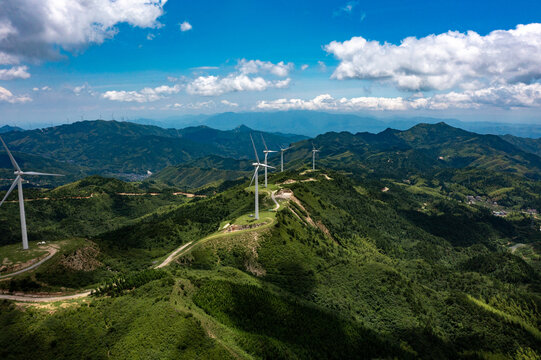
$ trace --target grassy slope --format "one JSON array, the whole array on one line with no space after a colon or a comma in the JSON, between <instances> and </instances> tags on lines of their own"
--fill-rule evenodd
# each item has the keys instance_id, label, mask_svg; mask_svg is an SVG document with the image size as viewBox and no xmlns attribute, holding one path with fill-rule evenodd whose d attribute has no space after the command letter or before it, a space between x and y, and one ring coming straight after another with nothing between
<instances>
[{"instance_id":1,"label":"grassy slope","mask_svg":"<svg viewBox=\"0 0 541 360\"><path fill-rule=\"evenodd\" d=\"M91 303L102 313L113 314L120 305L128 308L111 324L88 320L91 342L85 345L77 339L60 340L62 332L87 314L86 305L74 310L60 310L53 316L37 315L38 322L27 331L20 325L30 321L28 313L4 307L0 321L25 339L33 331L47 329L49 339L57 339L55 347L70 344L75 357L86 348L98 352L93 344L106 344L113 357L128 357L150 340L165 358L181 357L206 344L201 352L208 357L234 353L237 358L350 358L356 356L444 358L533 355L540 339L534 329L540 327L539 273L518 257L507 254L504 246L509 240L533 241L540 236L516 222L493 218L481 209L460 204L444 195L434 196L433 192L413 191L391 185L389 192L381 193L381 184L356 183L336 173L328 173L334 180L328 181L314 173L302 177L288 172L274 179L316 177L317 182L298 182L289 186L304 207L290 206L300 218L286 208L276 213L277 225L266 229L220 237L203 243L173 266L172 280L156 280L133 292L113 299L95 300ZM253 204L241 186L219 195L140 222L96 240L111 257L114 249L173 248L181 243L210 233L225 222L249 212ZM177 312L190 314L205 331L191 329L192 337L175 332L168 325L177 324L177 331L187 326ZM170 350L181 340L194 340L178 350ZM56 353L50 342L41 347L49 355ZM321 227L313 227L301 219L307 216ZM14 339L4 334L0 344L8 344ZM262 206L273 206L267 197ZM164 320L164 308L171 317ZM321 230L327 228L332 236Z\"/></svg>"}]
</instances>

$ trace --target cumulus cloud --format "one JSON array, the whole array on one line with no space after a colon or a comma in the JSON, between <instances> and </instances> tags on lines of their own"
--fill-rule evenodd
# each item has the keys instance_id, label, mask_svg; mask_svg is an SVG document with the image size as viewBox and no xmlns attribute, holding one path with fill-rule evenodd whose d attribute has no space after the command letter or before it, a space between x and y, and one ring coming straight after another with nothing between
<instances>
[{"instance_id":1,"label":"cumulus cloud","mask_svg":"<svg viewBox=\"0 0 541 360\"><path fill-rule=\"evenodd\" d=\"M447 90L459 87L463 89L475 89L506 84L522 83L529 84L541 78L541 24L518 25L515 29L493 31L484 37L472 31L465 33L450 31L444 34L432 35L421 38L407 37L398 45L367 40L362 37L355 37L343 42L334 41L325 46L325 50L341 61L331 77L338 79L366 79L390 81L399 88L412 91L427 90Z\"/></svg>"},{"instance_id":2,"label":"cumulus cloud","mask_svg":"<svg viewBox=\"0 0 541 360\"><path fill-rule=\"evenodd\" d=\"M227 101L229 100L221 100L221 103L224 105L234 107L238 107L239 105L238 103Z\"/></svg>"},{"instance_id":3,"label":"cumulus cloud","mask_svg":"<svg viewBox=\"0 0 541 360\"><path fill-rule=\"evenodd\" d=\"M404 110L408 107L405 105L406 101L400 97L395 98L373 97L361 97L348 99L346 98L336 99L328 94L323 94L309 100L297 99L280 99L272 101L258 101L257 108L261 110L339 110L344 111L367 110Z\"/></svg>"},{"instance_id":4,"label":"cumulus cloud","mask_svg":"<svg viewBox=\"0 0 541 360\"><path fill-rule=\"evenodd\" d=\"M17 67L12 67L8 69L0 69L0 80L10 80L19 78L20 79L26 79L30 77L30 73L28 73L28 67L26 66L15 66Z\"/></svg>"},{"instance_id":5,"label":"cumulus cloud","mask_svg":"<svg viewBox=\"0 0 541 360\"><path fill-rule=\"evenodd\" d=\"M188 31L192 29L192 25L189 22L185 21L184 22L180 24L180 29L183 33L184 32Z\"/></svg>"},{"instance_id":6,"label":"cumulus cloud","mask_svg":"<svg viewBox=\"0 0 541 360\"><path fill-rule=\"evenodd\" d=\"M292 69L294 68L294 63L287 63L287 64L282 61L278 63L274 64L268 61L255 60L251 60L241 59L237 65L237 69L243 74L248 74L269 73L279 77L287 77Z\"/></svg>"},{"instance_id":7,"label":"cumulus cloud","mask_svg":"<svg viewBox=\"0 0 541 360\"><path fill-rule=\"evenodd\" d=\"M26 95L18 96L15 95L8 90L0 86L0 102L6 102L14 104L15 103L23 103L27 102L32 101L32 99Z\"/></svg>"},{"instance_id":8,"label":"cumulus cloud","mask_svg":"<svg viewBox=\"0 0 541 360\"><path fill-rule=\"evenodd\" d=\"M430 97L414 96L410 98L396 97L363 97L334 99L330 94L323 94L311 99L281 99L270 101L259 101L256 107L261 110L316 110L339 111L359 111L363 110L382 111L427 110L466 109L477 109L483 107L505 108L505 109L541 107L541 84L537 83L531 84L522 84L501 85L475 90L468 90L461 92L451 92L443 94L437 94Z\"/></svg>"},{"instance_id":9,"label":"cumulus cloud","mask_svg":"<svg viewBox=\"0 0 541 360\"><path fill-rule=\"evenodd\" d=\"M165 85L154 88L145 88L139 91L108 91L102 94L103 98L113 101L128 102L135 102L142 103L151 102L159 100L163 98L167 95L175 94L180 91L180 86L176 85L172 87Z\"/></svg>"},{"instance_id":10,"label":"cumulus cloud","mask_svg":"<svg viewBox=\"0 0 541 360\"><path fill-rule=\"evenodd\" d=\"M263 91L270 88L285 88L289 86L291 79L287 77L294 67L294 63L286 63L282 61L276 64L268 61L240 59L237 64L235 72L222 76L211 75L207 76L199 76L187 83L186 90L191 95L216 96L231 92L250 91ZM267 79L261 76L255 76L265 74L280 78L286 78L281 80L275 79ZM217 67L205 66L193 69L199 70L213 70Z\"/></svg>"},{"instance_id":11,"label":"cumulus cloud","mask_svg":"<svg viewBox=\"0 0 541 360\"><path fill-rule=\"evenodd\" d=\"M114 26L120 23L126 23L135 27L148 28L157 28L162 25L156 20L163 14L163 6L167 0L17 0L17 1L0 1L0 64L15 64L25 60L38 60L49 59L58 57L58 47L70 51L78 49L92 43L99 44L106 39L114 37L119 30Z\"/></svg>"},{"instance_id":12,"label":"cumulus cloud","mask_svg":"<svg viewBox=\"0 0 541 360\"><path fill-rule=\"evenodd\" d=\"M251 77L244 74L230 74L225 77L213 76L201 76L195 79L187 85L186 90L190 94L208 96L216 96L231 92L250 91L263 91L269 88L285 88L289 86L290 80L289 78L282 80L267 80L261 77Z\"/></svg>"}]
</instances>

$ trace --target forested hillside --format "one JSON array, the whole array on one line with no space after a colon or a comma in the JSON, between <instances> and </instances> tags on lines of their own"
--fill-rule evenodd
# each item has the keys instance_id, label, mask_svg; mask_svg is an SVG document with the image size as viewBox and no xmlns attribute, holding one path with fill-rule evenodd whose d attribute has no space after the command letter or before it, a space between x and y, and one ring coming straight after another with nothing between
<instances>
[{"instance_id":1,"label":"forested hillside","mask_svg":"<svg viewBox=\"0 0 541 360\"><path fill-rule=\"evenodd\" d=\"M10 132L2 135L13 152L24 153L59 162L67 163L63 172L69 174L73 165L89 169L93 173L118 175L125 173L146 174L148 170L155 172L168 166L177 165L210 155L241 159L251 158L253 154L249 137L250 129L245 127L239 127L233 130L223 131L203 126L180 129L165 129L155 126L141 125L125 122L95 120L79 122L72 124L28 131ZM302 136L267 133L252 130L257 146L263 148L260 134L264 135L268 146L275 149L306 138ZM37 160L27 165L40 166L43 162Z\"/></svg>"},{"instance_id":2,"label":"forested hillside","mask_svg":"<svg viewBox=\"0 0 541 360\"><path fill-rule=\"evenodd\" d=\"M381 180L352 178L330 170L315 172L290 171L271 176L271 185L284 199L272 225L230 234L222 229L253 210L253 199L246 182L216 195L156 211L147 206L148 215L122 225L115 230L91 231L81 240L64 249L61 257L36 273L0 283L6 289L20 290L92 287L94 282L104 283L94 297L48 314L31 307L18 308L3 303L0 322L7 331L0 334L1 357L20 356L67 358L79 355L124 357L137 353L169 358L337 358L476 358L536 356L540 337L541 283L539 257L541 234L527 216L499 218L483 207L458 201L441 188ZM56 194L142 192L120 181L93 178L54 190ZM157 273L147 269L179 245L194 243L170 265ZM61 334L74 328L79 320L87 323L84 335L67 338ZM94 266L75 270L68 259L84 257ZM261 191L261 208L271 207L270 192ZM42 339L35 347L20 346L34 337ZM519 243L530 251L517 254L511 245ZM60 233L66 222L50 231ZM85 210L73 208L71 217ZM114 334L107 328L114 322ZM24 326L33 320L33 328Z\"/></svg>"},{"instance_id":3,"label":"forested hillside","mask_svg":"<svg viewBox=\"0 0 541 360\"><path fill-rule=\"evenodd\" d=\"M81 298L56 300L43 306L7 301L0 304L0 358L93 358L310 359L391 358L418 359L538 359L541 340L541 221L537 212L541 207L541 183L537 178L539 158L495 137L474 134L441 125L420 125L407 131L388 130L378 134L327 133L314 139L313 145L321 150L316 159L316 171L311 170L312 141L297 142L286 154L286 172L270 171L269 187L259 186L260 219L254 219L254 186L248 186L252 171L251 161L211 155L163 171L138 184L93 176L50 190L28 189L26 195L31 252L22 252L15 194L0 209L0 260L0 297L77 293ZM48 252L52 257L34 270L10 275L34 257L42 260ZM181 191L190 184L204 184L197 194ZM276 166L278 157L269 158Z\"/></svg>"}]
</instances>

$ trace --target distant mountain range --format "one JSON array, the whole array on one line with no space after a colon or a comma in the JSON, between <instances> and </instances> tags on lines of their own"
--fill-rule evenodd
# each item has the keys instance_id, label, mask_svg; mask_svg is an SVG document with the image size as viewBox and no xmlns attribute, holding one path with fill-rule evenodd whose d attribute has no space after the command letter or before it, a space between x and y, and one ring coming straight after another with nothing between
<instances>
[{"instance_id":1,"label":"distant mountain range","mask_svg":"<svg viewBox=\"0 0 541 360\"><path fill-rule=\"evenodd\" d=\"M209 115L188 115L159 120L143 119L131 120L137 123L164 127L181 128L188 126L204 125L221 130L228 130L241 125L245 125L251 128L263 131L295 133L312 137L331 131L348 131L352 133L363 132L377 133L389 128L405 130L420 123L435 124L441 122L469 131L484 134L504 135L508 134L522 137L541 138L541 124L531 124L488 122L482 121L462 121L450 118L415 117L407 118L394 117L390 118L380 118L350 114L342 114L311 111L282 111L280 112L255 112L237 113L231 112Z\"/></svg>"},{"instance_id":2,"label":"distant mountain range","mask_svg":"<svg viewBox=\"0 0 541 360\"><path fill-rule=\"evenodd\" d=\"M0 134L15 131L23 131L25 130L19 127L14 126L4 125L5 126L0 127Z\"/></svg>"},{"instance_id":3,"label":"distant mountain range","mask_svg":"<svg viewBox=\"0 0 541 360\"><path fill-rule=\"evenodd\" d=\"M81 122L49 128L24 131L11 131L2 135L24 169L39 171L52 171L69 175L64 178L44 179L28 179L40 185L57 185L94 174L141 181L149 171L156 174L149 179L156 185L194 188L249 176L253 154L249 133L253 134L258 150L263 151L262 133L269 147L275 149L292 143L295 147L285 155L289 166L301 167L310 160L312 144L322 149L319 158L324 166L340 169L376 171L396 176L414 172L422 172L448 168L474 168L508 172L541 179L541 140L507 136L483 135L467 131L442 123L416 125L407 130L387 129L376 134L367 132L328 132L309 140L306 136L286 134L277 132L263 133L243 125L230 130L219 130L202 125L180 129L165 129L160 127L123 122L98 120ZM0 156L0 178L10 179L13 173L7 156ZM314 128L337 116L323 113L296 112L299 116L321 114L313 120ZM212 121L216 126L225 125L229 115L223 114ZM300 131L292 117L280 120L293 124L288 132ZM359 119L351 115L348 121L352 124ZM277 161L275 156L269 159L276 165ZM253 123L259 119L244 118Z\"/></svg>"}]
</instances>

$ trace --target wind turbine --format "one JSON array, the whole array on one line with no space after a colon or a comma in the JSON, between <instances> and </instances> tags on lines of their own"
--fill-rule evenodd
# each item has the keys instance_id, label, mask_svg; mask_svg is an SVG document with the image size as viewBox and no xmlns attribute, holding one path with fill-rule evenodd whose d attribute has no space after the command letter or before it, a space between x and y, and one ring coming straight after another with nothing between
<instances>
[{"instance_id":1,"label":"wind turbine","mask_svg":"<svg viewBox=\"0 0 541 360\"><path fill-rule=\"evenodd\" d=\"M312 153L313 163L313 170L315 170L315 158L316 152L318 152L321 150L316 149L314 145L312 143L313 147Z\"/></svg>"},{"instance_id":2,"label":"wind turbine","mask_svg":"<svg viewBox=\"0 0 541 360\"><path fill-rule=\"evenodd\" d=\"M288 147L286 148L280 148L281 158L281 172L283 172L283 168L284 156L284 152L292 147Z\"/></svg>"},{"instance_id":3,"label":"wind turbine","mask_svg":"<svg viewBox=\"0 0 541 360\"><path fill-rule=\"evenodd\" d=\"M269 153L273 153L278 151L268 150L268 149L262 134L261 135L261 136L263 143L265 147L264 153L265 153L264 163L265 165L265 188L267 188L267 168L270 166L267 166L267 158Z\"/></svg>"},{"instance_id":4,"label":"wind turbine","mask_svg":"<svg viewBox=\"0 0 541 360\"><path fill-rule=\"evenodd\" d=\"M26 250L28 249L28 241L26 225L24 202L22 183L23 179L22 178L23 175L52 176L62 176L64 175L33 172L23 172L20 168L16 161L9 150L1 136L0 141L1 141L15 169L14 174L17 176L3 199L0 203L0 207L4 203L7 198L16 186L18 186L18 196L19 200L20 216L22 237L23 249Z\"/></svg>"},{"instance_id":5,"label":"wind turbine","mask_svg":"<svg viewBox=\"0 0 541 360\"><path fill-rule=\"evenodd\" d=\"M266 169L271 166L269 166L265 164L261 164L258 157L256 148L251 133L250 136L254 150L255 156L256 158L256 162L252 164L255 168L254 174L251 181L250 185L250 187L255 178L255 219L259 219L259 207L258 186L258 175L259 167L262 166Z\"/></svg>"}]
</instances>

